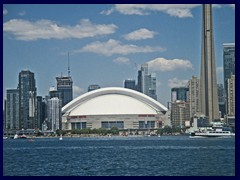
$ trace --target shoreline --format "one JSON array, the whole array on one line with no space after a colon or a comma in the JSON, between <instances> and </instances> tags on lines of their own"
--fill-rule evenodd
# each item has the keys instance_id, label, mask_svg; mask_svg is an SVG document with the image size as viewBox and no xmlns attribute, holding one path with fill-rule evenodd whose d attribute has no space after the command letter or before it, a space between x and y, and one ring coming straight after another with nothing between
<instances>
[{"instance_id":1,"label":"shoreline","mask_svg":"<svg viewBox=\"0 0 240 180\"><path fill-rule=\"evenodd\" d=\"M127 136L117 135L90 135L84 134L86 135L78 135L66 136L62 136L62 138L88 138L103 137L107 138L116 137L122 137L124 138L127 137L125 138L132 137L130 138L135 137L156 137L171 136L189 136L189 134L170 134L158 136L154 136L138 135L131 135ZM49 138L60 138L60 136L36 136L32 137L28 136L27 139Z\"/></svg>"}]
</instances>

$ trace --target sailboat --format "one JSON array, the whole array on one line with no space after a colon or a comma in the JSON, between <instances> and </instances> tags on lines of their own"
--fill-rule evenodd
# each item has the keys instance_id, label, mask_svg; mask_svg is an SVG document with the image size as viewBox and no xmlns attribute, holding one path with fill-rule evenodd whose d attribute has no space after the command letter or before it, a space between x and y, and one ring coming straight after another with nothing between
<instances>
[{"instance_id":1,"label":"sailboat","mask_svg":"<svg viewBox=\"0 0 240 180\"><path fill-rule=\"evenodd\" d=\"M63 140L62 135L61 133L59 140Z\"/></svg>"}]
</instances>

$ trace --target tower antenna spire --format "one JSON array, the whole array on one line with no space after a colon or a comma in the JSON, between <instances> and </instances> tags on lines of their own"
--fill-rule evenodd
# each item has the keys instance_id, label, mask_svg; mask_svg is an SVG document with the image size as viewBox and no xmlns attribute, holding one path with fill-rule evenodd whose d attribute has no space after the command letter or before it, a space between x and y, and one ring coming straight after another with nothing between
<instances>
[{"instance_id":1,"label":"tower antenna spire","mask_svg":"<svg viewBox=\"0 0 240 180\"><path fill-rule=\"evenodd\" d=\"M68 77L70 77L70 64L69 55L69 51L68 53Z\"/></svg>"}]
</instances>

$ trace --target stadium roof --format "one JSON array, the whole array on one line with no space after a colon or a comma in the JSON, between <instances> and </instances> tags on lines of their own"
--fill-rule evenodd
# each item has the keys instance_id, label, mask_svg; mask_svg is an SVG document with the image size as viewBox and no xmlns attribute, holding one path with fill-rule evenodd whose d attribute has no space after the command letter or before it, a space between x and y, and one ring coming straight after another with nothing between
<instances>
[{"instance_id":1,"label":"stadium roof","mask_svg":"<svg viewBox=\"0 0 240 180\"><path fill-rule=\"evenodd\" d=\"M62 108L62 113L67 113L71 116L92 115L119 115L140 114L157 114L161 112L163 113L169 110L164 106L150 97L139 92L126 88L112 87L109 88L103 88L86 93L76 98L67 104Z\"/></svg>"}]
</instances>

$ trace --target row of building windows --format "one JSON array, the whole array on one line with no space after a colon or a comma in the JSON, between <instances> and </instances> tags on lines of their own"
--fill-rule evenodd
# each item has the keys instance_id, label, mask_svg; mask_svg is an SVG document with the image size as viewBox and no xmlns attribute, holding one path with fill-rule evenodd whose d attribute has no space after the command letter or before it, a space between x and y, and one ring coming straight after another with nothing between
<instances>
[{"instance_id":1,"label":"row of building windows","mask_svg":"<svg viewBox=\"0 0 240 180\"><path fill-rule=\"evenodd\" d=\"M123 129L124 127L124 122L122 121L105 121L101 122L101 127L107 129L111 129L113 127L117 127L119 129Z\"/></svg>"},{"instance_id":2,"label":"row of building windows","mask_svg":"<svg viewBox=\"0 0 240 180\"><path fill-rule=\"evenodd\" d=\"M119 129L124 129L124 121L102 121L101 124L101 128L110 129L113 127L117 127ZM155 121L140 121L138 122L139 128L140 129L151 129L155 128ZM72 130L79 129L84 129L88 126L86 126L86 122L74 122L72 123L71 124L71 128Z\"/></svg>"},{"instance_id":3,"label":"row of building windows","mask_svg":"<svg viewBox=\"0 0 240 180\"><path fill-rule=\"evenodd\" d=\"M86 122L74 122L76 123L71 123L71 128L72 130L79 129L86 129Z\"/></svg>"}]
</instances>

